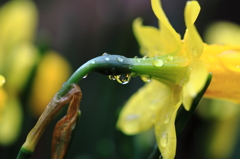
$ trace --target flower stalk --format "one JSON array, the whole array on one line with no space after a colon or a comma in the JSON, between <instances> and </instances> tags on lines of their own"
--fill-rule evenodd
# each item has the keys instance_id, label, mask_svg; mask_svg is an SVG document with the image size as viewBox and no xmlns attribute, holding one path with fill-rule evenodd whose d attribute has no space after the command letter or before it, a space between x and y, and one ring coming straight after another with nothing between
<instances>
[{"instance_id":1,"label":"flower stalk","mask_svg":"<svg viewBox=\"0 0 240 159\"><path fill-rule=\"evenodd\" d=\"M65 105L66 105L70 102L68 113L63 119L58 122L55 128L53 140L52 155L53 158L64 158L69 142L71 138L71 133L75 126L78 114L78 104L81 99L81 92L79 88L76 83L80 82L86 75L92 72L97 72L103 74L115 79L120 83L124 84L128 83L132 76L147 76L151 78L155 79L167 84L172 83L178 83L177 78L180 74L184 74L188 68L188 60L182 56L174 56L164 55L156 57L150 58L142 57L144 58L127 58L123 56L117 55L103 55L90 60L77 69L73 74L68 80L56 94L48 105L36 124L33 129L29 133L25 142L20 150L19 154L17 159L25 159L30 158L34 150L36 145L49 123L60 109Z\"/></svg>"}]
</instances>

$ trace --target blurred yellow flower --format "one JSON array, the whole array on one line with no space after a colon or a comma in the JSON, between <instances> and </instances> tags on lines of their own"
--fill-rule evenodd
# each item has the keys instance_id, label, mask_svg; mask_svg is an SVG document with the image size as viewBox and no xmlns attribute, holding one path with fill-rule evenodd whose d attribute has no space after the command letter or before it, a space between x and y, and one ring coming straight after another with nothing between
<instances>
[{"instance_id":1,"label":"blurred yellow flower","mask_svg":"<svg viewBox=\"0 0 240 159\"><path fill-rule=\"evenodd\" d=\"M53 54L46 52L42 59L37 49L33 44L34 36L37 24L37 10L35 5L32 1L26 0L22 0L20 1L9 1L0 8L0 73L5 77L7 82L0 89L0 94L1 98L0 103L0 145L8 145L13 143L17 138L21 130L22 118L23 118L22 113L21 104L19 98L19 94L24 91L30 76L35 66L40 62L40 67L42 67L45 57ZM69 76L70 68L69 64L59 55L55 53L54 57L46 63L44 63L46 71L47 72L42 71L41 76L33 79L37 80L45 75L45 79L49 78L49 80L44 80L44 83L37 83L41 85L36 88L45 88L44 86L48 86L44 93L40 89L38 95L34 89L34 102L32 99L32 110L36 109L42 102L44 96L49 94L45 92L57 91L55 87L60 87L63 80L64 79ZM3 82L3 77L0 75L0 86ZM37 116L40 116L40 111L38 111ZM51 76L55 76L54 80Z\"/></svg>"},{"instance_id":2,"label":"blurred yellow flower","mask_svg":"<svg viewBox=\"0 0 240 159\"><path fill-rule=\"evenodd\" d=\"M21 105L18 98L18 94L22 89L27 80L30 73L37 60L38 55L36 50L31 43L33 39L34 33L36 26L36 20L37 14L35 5L30 1L10 1L2 6L0 9L0 73L3 74L8 82L4 86L0 91L1 97L5 100L1 100L0 111L0 145L7 145L13 143L17 137L19 133L21 128L22 118L22 114Z\"/></svg>"},{"instance_id":3,"label":"blurred yellow flower","mask_svg":"<svg viewBox=\"0 0 240 159\"><path fill-rule=\"evenodd\" d=\"M57 53L53 51L48 51L42 58L40 63L37 69L37 73L33 84L30 100L30 109L35 116L40 116L49 102L57 91L61 88L62 84L66 81L70 75L71 70L70 65L64 58Z\"/></svg>"}]
</instances>

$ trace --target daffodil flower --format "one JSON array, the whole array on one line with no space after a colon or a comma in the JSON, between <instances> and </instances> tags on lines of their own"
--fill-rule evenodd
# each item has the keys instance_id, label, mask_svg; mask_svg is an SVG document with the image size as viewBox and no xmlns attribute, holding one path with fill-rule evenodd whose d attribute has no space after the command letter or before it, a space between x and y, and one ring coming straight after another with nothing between
<instances>
[{"instance_id":1,"label":"daffodil flower","mask_svg":"<svg viewBox=\"0 0 240 159\"><path fill-rule=\"evenodd\" d=\"M213 79L206 93L206 97L227 99L232 101L239 102L239 98L240 92L237 81L239 75L239 67L240 55L238 51L239 46L222 45L208 45L203 43L194 25L200 10L200 7L197 1L188 1L185 8L185 23L187 28L183 40L180 39L180 35L173 29L161 7L159 0L151 0L152 7L155 14L159 20L159 29L149 26L142 26L142 20L138 18L134 21L133 26L134 32L140 45L140 50L142 55L158 59L161 57L169 57L165 61L159 62L159 60L154 63L161 69L162 66L167 65L169 61L181 57L186 58L185 62L176 63L177 67L186 67L176 75L173 70L168 70L170 73L163 75L167 81L162 78L154 78L130 98L125 105L120 115L117 125L123 132L130 135L138 133L154 127L157 142L163 158L168 159L174 159L176 148L176 141L175 120L177 112L181 104L189 111L193 100L203 87L206 81L209 72L213 73ZM174 77L174 81L169 80L171 72ZM227 89L232 85L234 89ZM230 81L234 83L229 85Z\"/></svg>"}]
</instances>

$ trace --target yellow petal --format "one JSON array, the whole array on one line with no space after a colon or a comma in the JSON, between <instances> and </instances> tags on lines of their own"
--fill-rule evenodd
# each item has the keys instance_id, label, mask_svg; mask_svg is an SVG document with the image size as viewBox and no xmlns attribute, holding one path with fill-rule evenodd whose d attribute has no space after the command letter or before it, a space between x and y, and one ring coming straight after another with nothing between
<instances>
[{"instance_id":1,"label":"yellow petal","mask_svg":"<svg viewBox=\"0 0 240 159\"><path fill-rule=\"evenodd\" d=\"M161 50L162 50L161 47L162 46L160 42L160 34L158 29L150 26L143 26L142 23L142 19L138 18L134 20L133 25L133 30L136 37L140 46L140 51L142 55L145 55L149 57L152 57L156 55L160 55L162 53Z\"/></svg>"},{"instance_id":2,"label":"yellow petal","mask_svg":"<svg viewBox=\"0 0 240 159\"><path fill-rule=\"evenodd\" d=\"M206 80L208 76L208 71L206 67L205 63L199 60L195 61L194 62L190 67L190 75L189 80L183 87L183 104L186 110L190 110L191 105L193 100L197 95L203 88L205 84Z\"/></svg>"},{"instance_id":3,"label":"yellow petal","mask_svg":"<svg viewBox=\"0 0 240 159\"><path fill-rule=\"evenodd\" d=\"M0 87L5 83L5 79L1 74L0 77Z\"/></svg>"},{"instance_id":4,"label":"yellow petal","mask_svg":"<svg viewBox=\"0 0 240 159\"><path fill-rule=\"evenodd\" d=\"M171 53L175 53L179 51L181 48L182 44L180 36L174 29L169 22L163 10L161 5L160 0L151 0L151 4L154 12L157 17L159 20L160 29L159 32L160 32L160 36L159 38L161 39L159 43L160 43L161 47L162 46L164 47L162 49L165 54Z\"/></svg>"},{"instance_id":5,"label":"yellow petal","mask_svg":"<svg viewBox=\"0 0 240 159\"><path fill-rule=\"evenodd\" d=\"M31 107L31 109L34 115L39 116L43 111L47 105L50 100L51 100L53 96L61 87L63 83L67 80L70 75L71 69L69 64L65 59L55 52L54 51L50 51L46 53L45 53L39 66L38 65L37 73L35 77L33 87L31 99L30 103Z\"/></svg>"},{"instance_id":6,"label":"yellow petal","mask_svg":"<svg viewBox=\"0 0 240 159\"><path fill-rule=\"evenodd\" d=\"M19 135L21 130L22 118L22 112L20 104L18 100L14 98L11 98L10 100L9 98L5 104L4 109L1 113L0 124L0 144L6 146L11 144L16 140Z\"/></svg>"},{"instance_id":7,"label":"yellow petal","mask_svg":"<svg viewBox=\"0 0 240 159\"><path fill-rule=\"evenodd\" d=\"M125 133L130 135L138 133L146 130L152 127L155 122L156 117L159 116L158 112L160 111L162 106L165 106L165 102L169 97L171 93L171 92L167 86L163 84L158 81L152 80L152 81L146 84L128 100L120 114L120 116L117 125L118 128Z\"/></svg>"},{"instance_id":8,"label":"yellow petal","mask_svg":"<svg viewBox=\"0 0 240 159\"><path fill-rule=\"evenodd\" d=\"M175 120L178 108L180 107L180 104L176 105L173 105L170 95L169 97L166 101L165 99L164 107L160 110L162 111L158 114L157 122L156 120L155 127L155 131L157 143L163 158L170 159L174 159L176 151L176 146L177 140L176 135L175 124Z\"/></svg>"},{"instance_id":9,"label":"yellow petal","mask_svg":"<svg viewBox=\"0 0 240 159\"><path fill-rule=\"evenodd\" d=\"M184 45L188 54L190 58L198 58L201 56L203 49L203 44L202 40L197 31L194 25L194 23L196 20L200 11L200 7L197 1L188 1L185 8L185 14L184 12L186 26L187 28L184 38Z\"/></svg>"}]
</instances>

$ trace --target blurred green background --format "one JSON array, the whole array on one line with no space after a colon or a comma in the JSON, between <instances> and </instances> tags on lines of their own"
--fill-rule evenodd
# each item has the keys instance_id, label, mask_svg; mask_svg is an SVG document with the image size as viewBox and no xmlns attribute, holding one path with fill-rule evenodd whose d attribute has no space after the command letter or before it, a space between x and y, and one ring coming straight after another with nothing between
<instances>
[{"instance_id":1,"label":"blurred green background","mask_svg":"<svg viewBox=\"0 0 240 159\"><path fill-rule=\"evenodd\" d=\"M35 0L39 16L37 28L34 43L40 51L51 49L55 50L68 60L72 67L73 71L87 61L106 52L110 54L117 54L129 57L140 56L139 51L139 47L133 34L132 27L132 21L138 17L142 17L145 25L157 26L157 20L152 11L149 0L44 0ZM132 79L128 85L121 85L115 81L111 81L105 76L95 73L91 73L87 78L82 80L79 84L83 93L83 98L80 107L82 114L75 131L72 140L66 159L97 159L101 158L118 159L144 159L149 155L155 144L153 132L151 131L135 136L127 136L117 130L115 125L121 108L130 96L144 84L139 78ZM211 118L203 118L201 115L195 114L184 131L178 142L176 159L198 159L206 158L217 159L220 157L215 157L208 151L209 137L217 121ZM239 11L240 5L240 1L236 0L199 0L201 11L198 19L196 25L201 35L212 22L219 21L230 21L240 24ZM29 94L34 78L34 70L30 79L24 90L20 92L19 97L21 102L23 113L23 122L16 141L8 145L0 145L0 159L14 159L16 156L28 133L37 121L38 116L32 114L29 108ZM183 35L185 31L183 12L186 0L162 0L163 7L171 23L178 33ZM62 111L51 123L38 144L32 158L35 159L48 159L51 155L51 141L53 129L55 124L66 112ZM237 136L233 140L238 141L231 154L228 158L234 159L240 157L240 141ZM0 1L1 6L8 1ZM229 134L225 134L225 138L229 138Z\"/></svg>"}]
</instances>

